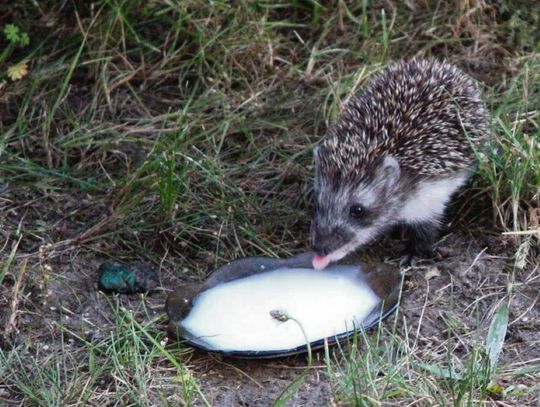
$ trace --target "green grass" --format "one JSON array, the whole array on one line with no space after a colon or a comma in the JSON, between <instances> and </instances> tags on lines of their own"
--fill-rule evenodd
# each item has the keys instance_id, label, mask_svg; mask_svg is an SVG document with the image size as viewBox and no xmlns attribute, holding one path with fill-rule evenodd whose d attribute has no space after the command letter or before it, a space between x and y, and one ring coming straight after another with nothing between
<instances>
[{"instance_id":1,"label":"green grass","mask_svg":"<svg viewBox=\"0 0 540 407\"><path fill-rule=\"evenodd\" d=\"M0 350L0 374L7 388L15 388L30 405L54 406L99 404L115 399L123 405L155 405L171 397L172 389L180 389L184 402L190 404L196 401L207 403L191 373L177 362L184 351L177 347L167 350L163 346L164 333L156 330L156 320L149 317L142 301L135 310L127 310L114 298L110 303L111 318L114 325L101 328L95 327L90 338L85 332L74 332L59 323L53 323L50 342L36 346L28 342L8 351ZM133 319L135 313L147 314L147 318L142 324ZM163 360L167 360L171 367L163 366ZM170 371L177 372L171 376Z\"/></svg>"},{"instance_id":2,"label":"green grass","mask_svg":"<svg viewBox=\"0 0 540 407\"><path fill-rule=\"evenodd\" d=\"M205 396L188 351L160 344L164 337L158 314L164 296L150 313L145 306L149 299L122 301L115 298L97 314L77 325L98 333L91 340L49 309L49 291L63 285L64 306L74 319L88 302L94 264L111 257L118 260L144 259L154 264L169 281L204 278L209 269L237 257L253 255L286 256L308 248L311 210L312 149L348 99L390 61L418 54L449 59L480 81L492 116L492 141L483 153L474 185L481 210L493 213L472 226L488 236L508 231L516 233L507 266L494 273L508 275L508 280L494 279L490 269L478 295L494 300L482 313L492 317L500 302L537 285L538 249L536 233L540 195L540 75L539 6L523 2L458 2L298 1L165 1L103 0L94 2L16 2L0 6L0 30L13 23L30 36L29 45L13 45L0 32L0 330L4 331L15 307L14 324L0 339L0 404L10 399L28 405L78 405L95 404L148 405L204 404ZM504 378L504 396L525 406L539 389L525 390L513 381L538 377L534 358L520 355L523 363L499 362L495 374L486 362L486 318L465 326L455 339L442 337L428 356L416 331L416 315L403 313L395 320L397 325L357 339L356 346L328 353L326 374L336 401L356 405L419 403L425 405L471 405L492 403L492 377ZM10 80L7 69L25 61L30 71L22 80ZM473 299L456 299L456 314ZM443 330L452 331L452 315L445 315ZM455 367L461 377L443 377Z\"/></svg>"},{"instance_id":3,"label":"green grass","mask_svg":"<svg viewBox=\"0 0 540 407\"><path fill-rule=\"evenodd\" d=\"M491 188L491 193L496 220L501 224L512 230L528 229L530 219L523 219L523 210L529 207L538 208L540 196L540 132L538 112L540 108L540 63L537 55L534 59L525 62L517 75L510 80L508 90L498 97L497 104L493 112L493 130L495 135L491 147L487 151L487 155L482 161L481 173Z\"/></svg>"},{"instance_id":4,"label":"green grass","mask_svg":"<svg viewBox=\"0 0 540 407\"><path fill-rule=\"evenodd\" d=\"M455 406L466 406L477 405L480 401L492 396L502 395L505 390L497 381L503 379L497 370L497 362L503 344L508 322L508 309L503 305L497 312L492 321L486 338L476 338L470 350L464 358L454 354L460 339L450 335L439 345L439 349L425 348L418 342L422 341L419 329L415 332L404 317L399 325L395 324L389 330L382 325L371 335L364 334L354 337L348 347L332 357L327 353L326 362L330 377L339 377L335 384L337 399L346 405L363 406L379 405L382 401L401 405L408 402L418 402L422 405ZM540 372L540 365L536 365L534 369ZM537 389L530 389L532 397ZM506 393L507 397L512 395L511 390Z\"/></svg>"}]
</instances>

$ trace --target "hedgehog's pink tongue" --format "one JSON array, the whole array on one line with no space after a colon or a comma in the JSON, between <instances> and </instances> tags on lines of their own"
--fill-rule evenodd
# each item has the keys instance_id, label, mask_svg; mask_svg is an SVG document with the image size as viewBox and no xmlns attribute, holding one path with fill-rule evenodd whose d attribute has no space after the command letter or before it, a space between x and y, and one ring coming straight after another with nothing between
<instances>
[{"instance_id":1,"label":"hedgehog's pink tongue","mask_svg":"<svg viewBox=\"0 0 540 407\"><path fill-rule=\"evenodd\" d=\"M329 255L324 256L316 255L313 258L312 263L314 268L318 270L321 270L327 267L331 260Z\"/></svg>"}]
</instances>

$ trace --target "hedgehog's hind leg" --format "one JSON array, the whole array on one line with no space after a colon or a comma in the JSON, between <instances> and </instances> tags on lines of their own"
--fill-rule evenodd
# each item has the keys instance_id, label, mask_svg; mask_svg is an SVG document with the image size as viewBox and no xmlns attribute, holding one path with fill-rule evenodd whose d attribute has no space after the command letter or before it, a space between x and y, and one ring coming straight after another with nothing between
<instances>
[{"instance_id":1,"label":"hedgehog's hind leg","mask_svg":"<svg viewBox=\"0 0 540 407\"><path fill-rule=\"evenodd\" d=\"M406 240L406 247L400 259L400 266L414 265L419 261L423 259L428 259L436 257L436 253L434 249L434 245L439 233L439 228L437 223L429 222L421 222L423 223L406 224L402 226L402 238Z\"/></svg>"}]
</instances>

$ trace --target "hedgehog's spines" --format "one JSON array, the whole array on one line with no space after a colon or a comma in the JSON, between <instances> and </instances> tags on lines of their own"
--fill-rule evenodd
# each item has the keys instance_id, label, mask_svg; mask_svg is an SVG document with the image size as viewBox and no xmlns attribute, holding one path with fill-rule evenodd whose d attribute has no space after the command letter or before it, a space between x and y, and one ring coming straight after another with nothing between
<instances>
[{"instance_id":1,"label":"hedgehog's spines","mask_svg":"<svg viewBox=\"0 0 540 407\"><path fill-rule=\"evenodd\" d=\"M360 95L352 98L344 109L340 118L321 143L317 152L321 175L332 181L357 183L366 180L385 155L393 155L404 170L412 172L419 177L431 177L444 176L469 167L474 161L474 153L469 142L477 148L487 132L486 123L486 111L474 81L454 66L433 60L415 58L409 61L392 64L382 71L368 84Z\"/></svg>"}]
</instances>

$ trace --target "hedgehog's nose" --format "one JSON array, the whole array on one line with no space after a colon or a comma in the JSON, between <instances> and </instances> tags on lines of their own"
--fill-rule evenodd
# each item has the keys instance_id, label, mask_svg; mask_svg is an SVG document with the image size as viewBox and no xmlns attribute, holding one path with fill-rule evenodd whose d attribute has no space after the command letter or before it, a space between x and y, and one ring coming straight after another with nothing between
<instances>
[{"instance_id":1,"label":"hedgehog's nose","mask_svg":"<svg viewBox=\"0 0 540 407\"><path fill-rule=\"evenodd\" d=\"M324 256L328 255L330 252L329 248L321 243L322 242L314 242L312 249L317 255Z\"/></svg>"},{"instance_id":2,"label":"hedgehog's nose","mask_svg":"<svg viewBox=\"0 0 540 407\"><path fill-rule=\"evenodd\" d=\"M331 235L330 231L323 229L316 229L312 237L312 249L316 254L321 256L325 256L332 252L332 248Z\"/></svg>"}]
</instances>

